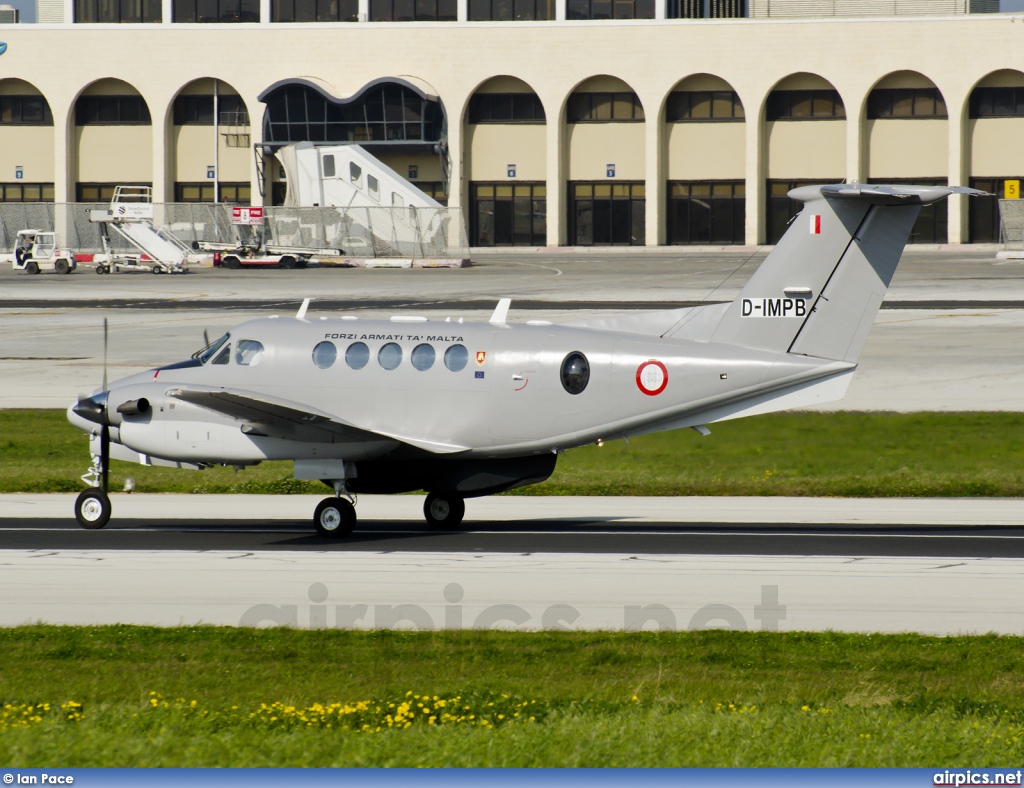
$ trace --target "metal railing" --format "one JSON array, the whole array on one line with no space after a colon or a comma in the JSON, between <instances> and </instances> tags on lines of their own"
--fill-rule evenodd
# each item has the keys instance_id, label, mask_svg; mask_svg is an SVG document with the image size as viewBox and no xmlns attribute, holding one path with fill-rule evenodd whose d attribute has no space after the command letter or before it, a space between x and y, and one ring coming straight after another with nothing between
<instances>
[{"instance_id":1,"label":"metal railing","mask_svg":"<svg viewBox=\"0 0 1024 788\"><path fill-rule=\"evenodd\" d=\"M469 245L463 213L457 208L430 208L390 207L356 208L327 207L301 208L268 207L264 209L268 245L311 251L334 250L339 256L358 258L467 259ZM102 248L99 225L89 221L90 211L108 209L108 203L0 203L0 250L12 252L18 231L24 229L52 230L57 233L59 243L79 253L100 253ZM204 203L154 203L154 227L162 228L189 247L198 248L201 243L220 244L239 244L252 238L246 226L232 224L232 205ZM111 237L115 252L131 253L126 243Z\"/></svg>"}]
</instances>

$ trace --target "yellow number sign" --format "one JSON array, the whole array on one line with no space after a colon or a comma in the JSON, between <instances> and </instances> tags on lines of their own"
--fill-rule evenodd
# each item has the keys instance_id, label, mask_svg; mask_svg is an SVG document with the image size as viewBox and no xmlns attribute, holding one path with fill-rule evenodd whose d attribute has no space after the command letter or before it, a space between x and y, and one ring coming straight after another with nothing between
<instances>
[{"instance_id":1,"label":"yellow number sign","mask_svg":"<svg viewBox=\"0 0 1024 788\"><path fill-rule=\"evenodd\" d=\"M1020 199L1020 180L1004 180L1004 191L1005 199Z\"/></svg>"}]
</instances>

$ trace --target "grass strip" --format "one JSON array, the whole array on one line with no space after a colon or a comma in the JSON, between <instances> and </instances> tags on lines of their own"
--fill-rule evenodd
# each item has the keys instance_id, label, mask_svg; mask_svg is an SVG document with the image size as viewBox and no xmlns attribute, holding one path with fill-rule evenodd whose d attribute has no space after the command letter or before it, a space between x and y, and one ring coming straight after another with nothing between
<instances>
[{"instance_id":1,"label":"grass strip","mask_svg":"<svg viewBox=\"0 0 1024 788\"><path fill-rule=\"evenodd\" d=\"M0 631L0 761L17 767L204 766L933 766L960 767L1019 762L1024 754L1024 638L705 631L662 633L306 631L217 628L71 627L29 626Z\"/></svg>"},{"instance_id":2,"label":"grass strip","mask_svg":"<svg viewBox=\"0 0 1024 788\"><path fill-rule=\"evenodd\" d=\"M839 413L779 413L712 425L712 435L703 438L689 430L643 436L629 442L609 440L603 447L590 446L565 453L550 481L514 492L540 495L760 495L879 497L906 496L1024 496L1024 443L1017 439L1024 429L1024 413ZM68 424L62 411L0 410L0 492L73 492L85 488L79 479L89 463L86 437ZM112 462L111 487L119 490L130 476L139 492L230 493L324 493L323 484L294 480L290 462L268 462L239 473L229 468L213 468L201 472L145 467L117 461Z\"/></svg>"}]
</instances>

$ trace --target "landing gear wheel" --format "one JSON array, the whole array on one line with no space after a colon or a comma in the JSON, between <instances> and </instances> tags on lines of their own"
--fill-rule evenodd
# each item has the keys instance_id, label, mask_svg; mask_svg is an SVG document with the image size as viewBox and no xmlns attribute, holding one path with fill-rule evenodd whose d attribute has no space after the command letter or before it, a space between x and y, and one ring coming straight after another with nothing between
<instances>
[{"instance_id":1,"label":"landing gear wheel","mask_svg":"<svg viewBox=\"0 0 1024 788\"><path fill-rule=\"evenodd\" d=\"M58 274L68 274L70 270L69 262L65 259L58 259L55 263L55 269Z\"/></svg>"},{"instance_id":2,"label":"landing gear wheel","mask_svg":"<svg viewBox=\"0 0 1024 788\"><path fill-rule=\"evenodd\" d=\"M313 520L316 531L321 537L336 538L349 535L353 532L357 519L354 507L348 500L341 498L328 498L321 501L316 508Z\"/></svg>"},{"instance_id":3,"label":"landing gear wheel","mask_svg":"<svg viewBox=\"0 0 1024 788\"><path fill-rule=\"evenodd\" d=\"M76 501L75 508L76 520L85 529L99 529L104 527L110 519L112 508L109 498L99 487L81 492Z\"/></svg>"},{"instance_id":4,"label":"landing gear wheel","mask_svg":"<svg viewBox=\"0 0 1024 788\"><path fill-rule=\"evenodd\" d=\"M458 526L462 521L465 514L465 503L463 498L453 495L432 493L427 496L424 505L424 514L427 522L431 527L450 528Z\"/></svg>"},{"instance_id":5,"label":"landing gear wheel","mask_svg":"<svg viewBox=\"0 0 1024 788\"><path fill-rule=\"evenodd\" d=\"M30 261L26 266L26 271L30 274L34 275L39 273L39 268L38 264L34 261Z\"/></svg>"}]
</instances>

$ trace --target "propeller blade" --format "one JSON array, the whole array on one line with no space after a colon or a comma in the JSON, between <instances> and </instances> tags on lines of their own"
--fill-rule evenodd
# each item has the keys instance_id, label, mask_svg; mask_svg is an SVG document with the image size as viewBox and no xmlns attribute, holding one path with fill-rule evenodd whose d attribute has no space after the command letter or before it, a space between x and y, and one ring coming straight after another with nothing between
<instances>
[{"instance_id":1,"label":"propeller blade","mask_svg":"<svg viewBox=\"0 0 1024 788\"><path fill-rule=\"evenodd\" d=\"M101 468L100 481L101 488L105 494L108 492L109 458L110 460L110 435L109 426L103 424L101 429L100 440L100 464Z\"/></svg>"},{"instance_id":2,"label":"propeller blade","mask_svg":"<svg viewBox=\"0 0 1024 788\"><path fill-rule=\"evenodd\" d=\"M102 389L105 393L108 389L107 361L108 343L108 322L107 318L104 318L103 323L103 372Z\"/></svg>"}]
</instances>

